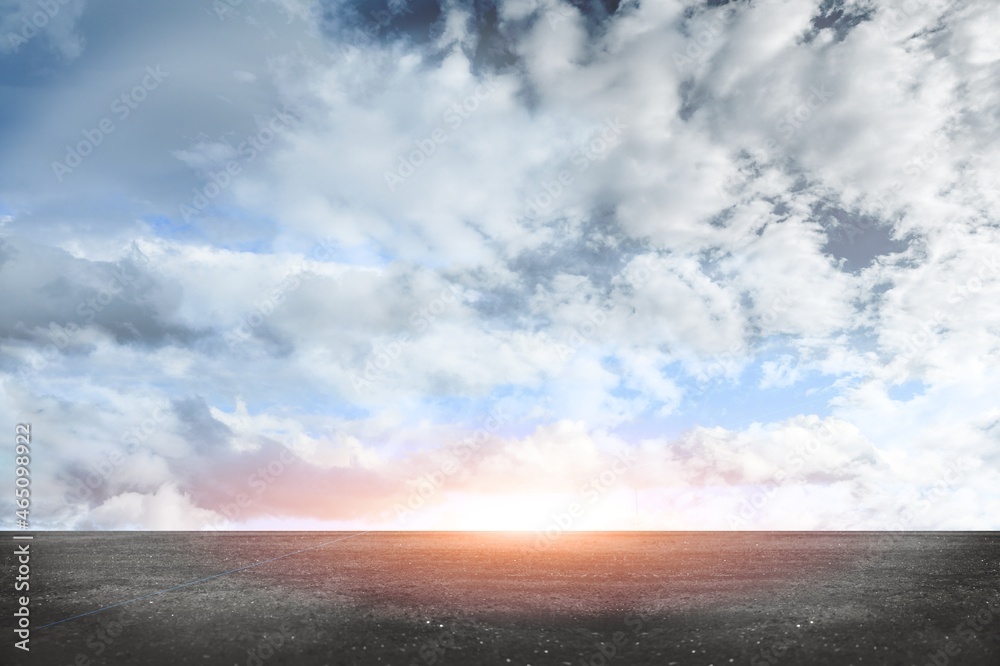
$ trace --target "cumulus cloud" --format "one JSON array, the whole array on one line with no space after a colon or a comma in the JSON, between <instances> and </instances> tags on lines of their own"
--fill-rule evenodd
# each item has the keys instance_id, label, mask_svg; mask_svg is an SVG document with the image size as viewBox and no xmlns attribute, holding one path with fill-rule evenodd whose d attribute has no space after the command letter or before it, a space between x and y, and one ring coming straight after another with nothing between
<instances>
[{"instance_id":1,"label":"cumulus cloud","mask_svg":"<svg viewBox=\"0 0 1000 666\"><path fill-rule=\"evenodd\" d=\"M90 511L80 527L84 529L138 529L167 530L190 529L210 524L218 517L212 512L195 506L188 497L171 484L164 484L153 493L145 494L130 492L119 494Z\"/></svg>"},{"instance_id":2,"label":"cumulus cloud","mask_svg":"<svg viewBox=\"0 0 1000 666\"><path fill-rule=\"evenodd\" d=\"M894 8L864 1L771 0L753 3L506 1L494 4L259 1L221 11L193 5L121 9L113 36L104 9L70 2L28 44L4 53L25 67L6 78L14 104L0 114L0 386L0 410L46 434L51 460L35 479L46 526L178 528L262 526L528 527L601 488L580 527L727 528L995 528L996 482L997 292L1000 281L997 104L1000 64L990 3L917 2ZM12 31L31 8L22 2L2 25ZM147 65L166 74L155 87L142 87ZM81 161L67 173L52 170L75 150ZM61 54L38 66L41 46Z\"/></svg>"}]
</instances>

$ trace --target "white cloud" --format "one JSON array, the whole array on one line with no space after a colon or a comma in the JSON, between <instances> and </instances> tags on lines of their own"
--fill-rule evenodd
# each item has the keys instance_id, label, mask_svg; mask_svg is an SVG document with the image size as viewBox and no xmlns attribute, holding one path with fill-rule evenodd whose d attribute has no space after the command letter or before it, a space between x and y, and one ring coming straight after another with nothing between
<instances>
[{"instance_id":1,"label":"white cloud","mask_svg":"<svg viewBox=\"0 0 1000 666\"><path fill-rule=\"evenodd\" d=\"M135 529L158 530L196 530L220 521L222 516L194 505L188 496L179 491L177 487L169 483L163 485L153 493L143 494L133 492L123 493L113 497L89 512L77 526L83 529Z\"/></svg>"},{"instance_id":2,"label":"white cloud","mask_svg":"<svg viewBox=\"0 0 1000 666\"><path fill-rule=\"evenodd\" d=\"M841 22L817 29L817 1L744 2L711 8L675 2L626 3L609 19L556 0L503 2L488 45L471 10L448 3L427 37L397 26L358 40L346 12L328 25L298 0L254 5L239 16L190 25L174 20L130 22L133 42L163 44L171 78L66 182L54 189L49 163L128 85L136 72L89 61L68 8L44 38L82 63L79 77L21 89L17 125L3 131L11 186L0 190L0 352L3 413L45 422L57 462L42 477L54 507L50 524L157 527L211 523L256 524L278 514L305 521L372 521L429 464L432 469L499 404L511 418L416 525L468 525L462 502L485 511L537 501L555 506L623 450L636 450L642 462L593 509L588 525L625 524L629 483L640 488L648 527L730 527L821 528L886 526L918 502L912 526L995 527L996 412L1000 236L996 234L1000 56L993 38L998 19L989 3L921 2L895 9L848 1ZM185 220L177 212L275 108L291 119L201 213ZM776 421L729 422L750 395L775 397ZM296 460L258 496L253 474L284 451ZM81 502L65 497L116 452L123 457ZM832 397L811 416L784 399L797 392ZM707 421L675 437L650 436L694 412ZM313 502L331 483L352 489L350 501ZM958 459L969 464L934 494L943 466ZM166 403L142 440L130 447L122 437L151 418ZM116 63L138 62L134 47L110 41ZM794 464L790 456L821 434L830 442ZM253 498L236 519L223 512L242 492ZM766 489L766 502L739 513Z\"/></svg>"}]
</instances>

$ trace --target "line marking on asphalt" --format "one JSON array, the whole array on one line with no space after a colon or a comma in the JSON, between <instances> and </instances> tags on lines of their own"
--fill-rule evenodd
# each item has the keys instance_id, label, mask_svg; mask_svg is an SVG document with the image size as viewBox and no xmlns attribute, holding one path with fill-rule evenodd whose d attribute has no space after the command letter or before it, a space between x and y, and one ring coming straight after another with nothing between
<instances>
[{"instance_id":1,"label":"line marking on asphalt","mask_svg":"<svg viewBox=\"0 0 1000 666\"><path fill-rule=\"evenodd\" d=\"M308 551L314 550L342 541L367 534L372 531L364 531L343 537L314 546L278 556L265 560L208 576L149 594L124 601L36 627L36 631L42 629L132 603L143 600L214 579L226 575L245 570Z\"/></svg>"}]
</instances>

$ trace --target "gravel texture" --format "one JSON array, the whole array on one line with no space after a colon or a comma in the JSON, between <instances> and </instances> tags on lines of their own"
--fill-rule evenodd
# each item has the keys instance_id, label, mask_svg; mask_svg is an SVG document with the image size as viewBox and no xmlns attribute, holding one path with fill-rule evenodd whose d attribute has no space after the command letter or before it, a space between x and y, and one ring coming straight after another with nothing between
<instances>
[{"instance_id":1,"label":"gravel texture","mask_svg":"<svg viewBox=\"0 0 1000 666\"><path fill-rule=\"evenodd\" d=\"M31 546L31 653L13 649L14 547L3 548L3 636L0 663L89 666L103 664L212 664L257 666L285 664L518 665L602 666L634 664L722 666L729 664L890 664L895 665L1000 664L1000 533L883 533L703 532L563 533L544 545L534 533L361 533L310 533L37 532ZM48 627L43 625L302 549L309 550Z\"/></svg>"}]
</instances>

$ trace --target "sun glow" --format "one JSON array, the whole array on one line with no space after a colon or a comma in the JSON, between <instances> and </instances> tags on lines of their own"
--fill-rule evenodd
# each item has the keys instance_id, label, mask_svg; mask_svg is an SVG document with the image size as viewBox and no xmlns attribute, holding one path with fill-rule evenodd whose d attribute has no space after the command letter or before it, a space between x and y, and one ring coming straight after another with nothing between
<instances>
[{"instance_id":1,"label":"sun glow","mask_svg":"<svg viewBox=\"0 0 1000 666\"><path fill-rule=\"evenodd\" d=\"M635 501L631 489L618 489L591 501L578 493L539 492L523 494L460 493L450 494L442 504L417 511L409 525L409 529L435 529L473 531L569 531L603 529L630 529L635 527Z\"/></svg>"},{"instance_id":2,"label":"sun glow","mask_svg":"<svg viewBox=\"0 0 1000 666\"><path fill-rule=\"evenodd\" d=\"M450 498L447 506L440 515L442 526L446 529L490 531L534 531L542 528L547 518L545 507L552 505L554 499L547 495L505 495L464 494Z\"/></svg>"}]
</instances>

